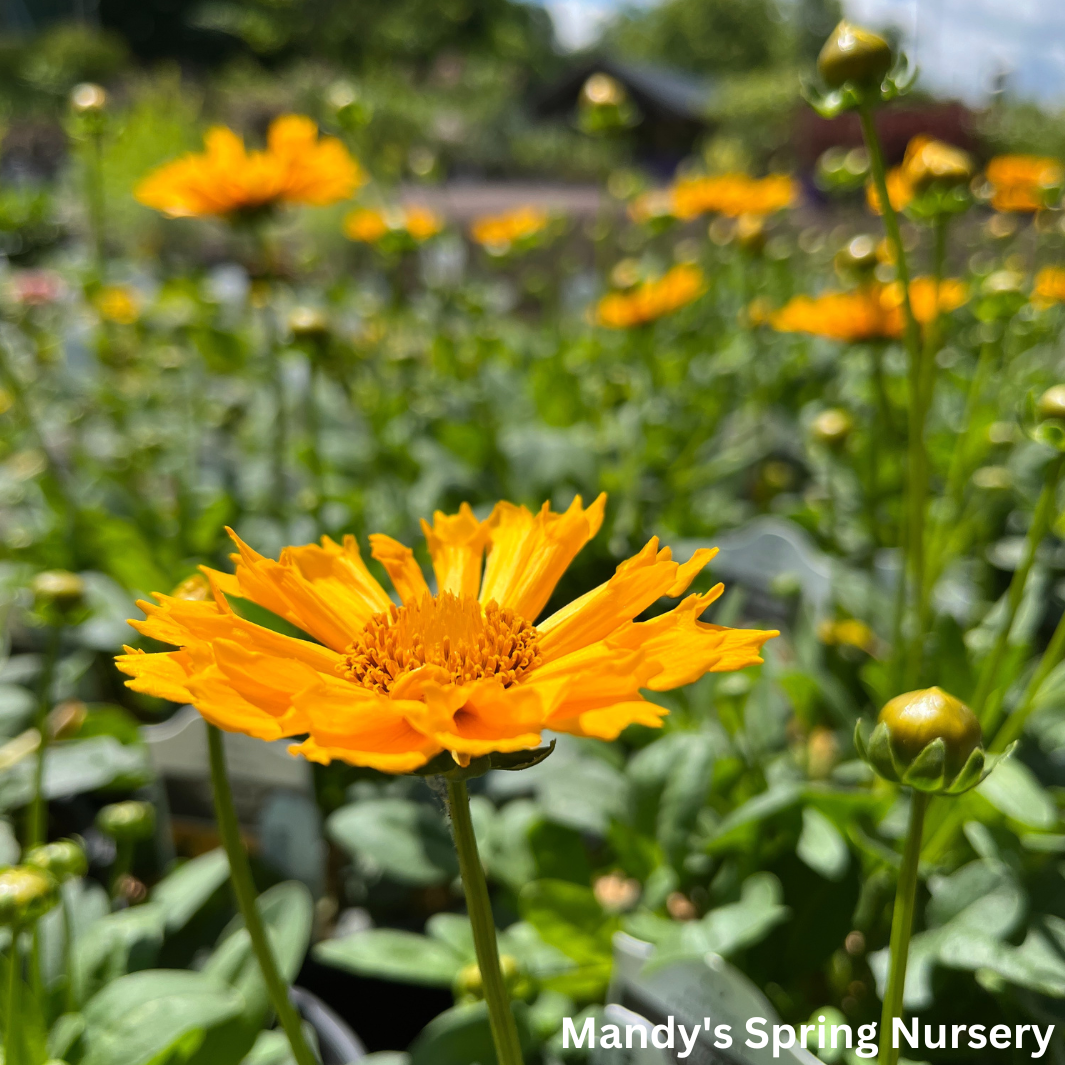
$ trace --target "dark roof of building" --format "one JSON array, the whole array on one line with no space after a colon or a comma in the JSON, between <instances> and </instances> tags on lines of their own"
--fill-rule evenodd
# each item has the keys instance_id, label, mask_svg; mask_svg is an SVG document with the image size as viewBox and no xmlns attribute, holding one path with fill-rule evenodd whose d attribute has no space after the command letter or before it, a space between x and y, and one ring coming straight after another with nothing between
<instances>
[{"instance_id":1,"label":"dark roof of building","mask_svg":"<svg viewBox=\"0 0 1065 1065\"><path fill-rule=\"evenodd\" d=\"M623 61L609 57L596 57L584 61L572 69L545 92L536 105L536 111L543 116L572 109L585 81L594 73L605 73L616 79L626 88L636 105L645 113L654 113L698 123L709 122L709 110L714 88L711 82L687 72L655 65Z\"/></svg>"}]
</instances>

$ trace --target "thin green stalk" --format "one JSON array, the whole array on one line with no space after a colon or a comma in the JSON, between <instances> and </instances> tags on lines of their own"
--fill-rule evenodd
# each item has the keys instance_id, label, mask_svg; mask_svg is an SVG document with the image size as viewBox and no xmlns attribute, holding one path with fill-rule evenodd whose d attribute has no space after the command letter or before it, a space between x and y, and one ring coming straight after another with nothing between
<instances>
[{"instance_id":1,"label":"thin green stalk","mask_svg":"<svg viewBox=\"0 0 1065 1065\"><path fill-rule=\"evenodd\" d=\"M122 879L131 872L134 847L134 843L129 840L116 840L116 855L111 869L110 880L110 891L113 899L117 896Z\"/></svg>"},{"instance_id":2,"label":"thin green stalk","mask_svg":"<svg viewBox=\"0 0 1065 1065\"><path fill-rule=\"evenodd\" d=\"M73 949L74 929L72 915L66 890L61 890L60 906L62 914L64 936L63 941L63 971L65 975L64 999L66 1012L73 1013L77 1011L77 1004L73 976Z\"/></svg>"},{"instance_id":3,"label":"thin green stalk","mask_svg":"<svg viewBox=\"0 0 1065 1065\"><path fill-rule=\"evenodd\" d=\"M18 944L18 927L11 927L12 939L9 954L9 964L7 998L7 1008L5 1020L4 1037L5 1065L21 1065L20 1014L19 997L21 978Z\"/></svg>"},{"instance_id":4,"label":"thin green stalk","mask_svg":"<svg viewBox=\"0 0 1065 1065\"><path fill-rule=\"evenodd\" d=\"M278 355L273 329L267 324L267 341L268 369L275 407L275 416L271 436L272 480L272 493L271 510L279 520L286 521L289 513L286 465L288 432L287 419L287 409L281 363ZM271 313L267 308L263 316L267 316Z\"/></svg>"},{"instance_id":5,"label":"thin green stalk","mask_svg":"<svg viewBox=\"0 0 1065 1065\"><path fill-rule=\"evenodd\" d=\"M916 430L921 443L919 454L921 464L915 479L913 504L915 514L919 516L921 525L919 532L921 539L915 558L914 590L916 597L916 624L910 648L905 687L913 689L919 682L923 659L925 635L931 627L931 601L932 581L929 576L928 555L924 541L924 528L929 480L929 466L927 452L924 442L928 417L934 399L936 355L939 347L940 323L940 290L944 273L948 216L941 214L935 219L933 265L934 301L932 318L926 329L919 376L919 407L916 422Z\"/></svg>"},{"instance_id":6,"label":"thin green stalk","mask_svg":"<svg viewBox=\"0 0 1065 1065\"><path fill-rule=\"evenodd\" d=\"M88 201L90 225L96 267L99 277L103 277L105 262L105 200L103 176L103 130L96 122L90 136L90 160L88 166Z\"/></svg>"},{"instance_id":7,"label":"thin green stalk","mask_svg":"<svg viewBox=\"0 0 1065 1065\"><path fill-rule=\"evenodd\" d=\"M51 703L52 683L60 646L61 630L60 625L51 625L49 639L42 668L35 726L39 733L39 742L34 773L33 795L27 817L25 848L29 848L46 842L48 809L44 788L44 774L49 738L48 716L52 708Z\"/></svg>"},{"instance_id":8,"label":"thin green stalk","mask_svg":"<svg viewBox=\"0 0 1065 1065\"><path fill-rule=\"evenodd\" d=\"M906 521L907 533L903 540L906 561L901 580L905 586L908 575L911 587L916 595L924 582L924 507L926 464L922 409L921 338L910 300L910 275L897 215L891 204L886 181L886 169L871 107L866 101L859 106L858 112L864 139L869 156L871 172L880 202L885 232L895 260L897 277L900 284L904 327L904 342L909 360L909 384L910 388L908 466ZM902 613L905 608L906 590L903 586L899 595L899 614L895 622L895 632L902 637ZM900 638L895 644L894 653L898 669L903 651Z\"/></svg>"},{"instance_id":9,"label":"thin green stalk","mask_svg":"<svg viewBox=\"0 0 1065 1065\"><path fill-rule=\"evenodd\" d=\"M523 1058L516 1026L500 968L495 927L485 878L478 851L469 808L469 798L465 782L461 780L447 780L448 803L460 870L489 1017L490 1025L499 1065L522 1065Z\"/></svg>"},{"instance_id":10,"label":"thin green stalk","mask_svg":"<svg viewBox=\"0 0 1065 1065\"><path fill-rule=\"evenodd\" d=\"M238 906L244 921L272 1006L287 1037L297 1065L318 1065L318 1061L305 1040L299 1015L288 998L288 986L280 973L256 904L256 891L239 827L228 776L221 731L207 723L210 768L216 815L221 839L229 861L231 882Z\"/></svg>"},{"instance_id":11,"label":"thin green stalk","mask_svg":"<svg viewBox=\"0 0 1065 1065\"><path fill-rule=\"evenodd\" d=\"M924 819L929 797L926 793L914 789L912 793L909 823L896 892L890 940L890 970L883 1004L877 1065L896 1065L900 1051L893 1046L893 1018L902 1017L906 970L913 919Z\"/></svg>"},{"instance_id":12,"label":"thin green stalk","mask_svg":"<svg viewBox=\"0 0 1065 1065\"><path fill-rule=\"evenodd\" d=\"M1049 530L1054 514L1057 490L1065 462L1065 453L1055 457L1048 465L1043 488L1039 497L1027 535L1024 555L1011 580L1008 591L1006 616L991 650L983 662L971 707L985 729L988 723L988 703L1007 649L1009 638L1039 546Z\"/></svg>"},{"instance_id":13,"label":"thin green stalk","mask_svg":"<svg viewBox=\"0 0 1065 1065\"><path fill-rule=\"evenodd\" d=\"M314 511L316 518L320 515L322 505L324 501L325 481L324 466L321 453L321 432L318 402L318 389L320 382L320 373L316 358L320 353L316 351L309 361L309 377L306 396L305 419L308 438L308 462L313 482L316 500Z\"/></svg>"}]
</instances>

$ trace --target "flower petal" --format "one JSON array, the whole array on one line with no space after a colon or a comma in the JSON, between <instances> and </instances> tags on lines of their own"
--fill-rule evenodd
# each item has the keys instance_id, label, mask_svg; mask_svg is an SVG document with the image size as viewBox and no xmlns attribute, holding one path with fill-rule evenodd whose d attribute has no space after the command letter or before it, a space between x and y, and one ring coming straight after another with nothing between
<instances>
[{"instance_id":1,"label":"flower petal","mask_svg":"<svg viewBox=\"0 0 1065 1065\"><path fill-rule=\"evenodd\" d=\"M673 562L668 547L659 551L657 538L652 538L641 552L620 564L610 580L564 607L536 627L541 634L540 650L545 662L564 655L605 638L617 628L637 616L663 596L677 596L685 590L697 574L716 555L716 550L700 549L683 565Z\"/></svg>"},{"instance_id":2,"label":"flower petal","mask_svg":"<svg viewBox=\"0 0 1065 1065\"><path fill-rule=\"evenodd\" d=\"M779 632L729 628L697 620L720 591L716 588L703 595L690 595L671 611L645 622L631 623L614 632L607 642L619 648L639 649L657 668L654 674L643 686L656 691L663 691L691 683L706 673L737 670L763 661L759 652L764 643Z\"/></svg>"},{"instance_id":3,"label":"flower petal","mask_svg":"<svg viewBox=\"0 0 1065 1065\"><path fill-rule=\"evenodd\" d=\"M446 689L430 683L424 686L427 705L431 713L436 708L436 717L443 717L445 709L451 710L450 719L443 727L438 726L432 733L433 739L446 749L475 757L495 751L507 752L533 748L539 745L544 712L543 692L520 683L506 687L496 680L487 679L463 689ZM461 703L456 709L452 709L457 701L456 694L461 695Z\"/></svg>"},{"instance_id":4,"label":"flower petal","mask_svg":"<svg viewBox=\"0 0 1065 1065\"><path fill-rule=\"evenodd\" d=\"M467 503L463 503L457 515L447 515L440 511L434 513L432 526L423 520L421 524L433 565L439 592L448 591L458 596L476 598L480 587L483 555L490 533L488 521L478 521Z\"/></svg>"},{"instance_id":5,"label":"flower petal","mask_svg":"<svg viewBox=\"0 0 1065 1065\"><path fill-rule=\"evenodd\" d=\"M291 731L285 729L283 720L253 705L239 696L228 679L217 666L211 666L189 679L188 686L192 703L204 718L217 727L226 731L239 732L264 740L274 740L302 731L298 728Z\"/></svg>"},{"instance_id":6,"label":"flower petal","mask_svg":"<svg viewBox=\"0 0 1065 1065\"><path fill-rule=\"evenodd\" d=\"M526 508L503 502L498 504L489 518L490 548L480 595L482 605L494 599L500 606L509 607L528 621L534 621L546 604L562 574L579 551L598 531L602 522L606 497L602 493L586 510L578 495L566 512L559 514L552 512L547 502L535 517Z\"/></svg>"},{"instance_id":7,"label":"flower petal","mask_svg":"<svg viewBox=\"0 0 1065 1065\"><path fill-rule=\"evenodd\" d=\"M118 669L132 678L124 683L132 690L178 703L189 703L193 699L186 686L189 676L187 669L188 655L182 651L149 654L142 650L126 646L124 655L116 656L115 662Z\"/></svg>"},{"instance_id":8,"label":"flower petal","mask_svg":"<svg viewBox=\"0 0 1065 1065\"><path fill-rule=\"evenodd\" d=\"M308 731L318 750L354 765L372 766L384 769L388 764L403 765L404 769L386 768L390 772L408 771L422 764L442 749L438 743L413 728L404 712L421 713L420 705L416 701L393 699L339 678L320 676L293 699L294 708L306 717Z\"/></svg>"},{"instance_id":9,"label":"flower petal","mask_svg":"<svg viewBox=\"0 0 1065 1065\"><path fill-rule=\"evenodd\" d=\"M372 549L372 556L384 566L403 603L418 602L430 595L428 585L412 550L389 536L381 534L372 534L369 538Z\"/></svg>"},{"instance_id":10,"label":"flower petal","mask_svg":"<svg viewBox=\"0 0 1065 1065\"><path fill-rule=\"evenodd\" d=\"M561 719L550 725L553 730L581 736L610 740L616 739L624 729L633 724L654 728L661 727L663 717L669 713L667 709L645 699L639 699L584 711L568 719Z\"/></svg>"}]
</instances>

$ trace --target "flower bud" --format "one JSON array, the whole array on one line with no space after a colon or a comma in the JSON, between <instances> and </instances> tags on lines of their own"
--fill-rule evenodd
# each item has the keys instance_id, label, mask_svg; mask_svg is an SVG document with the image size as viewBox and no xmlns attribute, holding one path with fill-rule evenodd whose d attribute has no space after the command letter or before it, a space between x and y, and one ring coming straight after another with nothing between
<instances>
[{"instance_id":1,"label":"flower bud","mask_svg":"<svg viewBox=\"0 0 1065 1065\"><path fill-rule=\"evenodd\" d=\"M88 867L85 851L80 844L70 838L34 847L25 854L23 860L26 865L45 871L61 883L69 879L81 877L86 874Z\"/></svg>"},{"instance_id":2,"label":"flower bud","mask_svg":"<svg viewBox=\"0 0 1065 1065\"><path fill-rule=\"evenodd\" d=\"M834 265L839 273L861 278L871 274L879 264L876 239L868 234L861 234L853 238L837 252L834 258Z\"/></svg>"},{"instance_id":3,"label":"flower bud","mask_svg":"<svg viewBox=\"0 0 1065 1065\"><path fill-rule=\"evenodd\" d=\"M202 573L195 573L178 584L170 593L172 598L188 601L209 601L212 597L210 584Z\"/></svg>"},{"instance_id":4,"label":"flower bud","mask_svg":"<svg viewBox=\"0 0 1065 1065\"><path fill-rule=\"evenodd\" d=\"M460 1000L476 1000L484 998L483 978L478 965L475 961L467 965L460 970L454 981L453 990L455 997ZM499 960L501 975L508 990L512 990L520 975L519 964L513 956L501 953Z\"/></svg>"},{"instance_id":5,"label":"flower bud","mask_svg":"<svg viewBox=\"0 0 1065 1065\"><path fill-rule=\"evenodd\" d=\"M17 929L32 924L56 905L59 900L58 883L47 871L31 866L15 866L0 873L0 925Z\"/></svg>"},{"instance_id":6,"label":"flower bud","mask_svg":"<svg viewBox=\"0 0 1065 1065\"><path fill-rule=\"evenodd\" d=\"M835 450L843 446L853 429L853 420L846 411L837 408L833 408L822 412L815 418L811 426L811 433L815 441Z\"/></svg>"},{"instance_id":7,"label":"flower bud","mask_svg":"<svg viewBox=\"0 0 1065 1065\"><path fill-rule=\"evenodd\" d=\"M325 335L329 329L328 317L319 309L305 306L293 308L288 317L288 326L294 336L300 338L318 338Z\"/></svg>"},{"instance_id":8,"label":"flower bud","mask_svg":"<svg viewBox=\"0 0 1065 1065\"><path fill-rule=\"evenodd\" d=\"M107 93L100 85L87 82L76 85L70 95L70 103L73 110L79 114L93 114L101 112L107 107Z\"/></svg>"},{"instance_id":9,"label":"flower bud","mask_svg":"<svg viewBox=\"0 0 1065 1065\"><path fill-rule=\"evenodd\" d=\"M96 819L96 825L99 830L119 842L135 842L149 838L153 834L155 826L155 810L149 803L131 800L104 806L99 812Z\"/></svg>"},{"instance_id":10,"label":"flower bud","mask_svg":"<svg viewBox=\"0 0 1065 1065\"><path fill-rule=\"evenodd\" d=\"M1058 384L1047 389L1040 397L1036 405L1037 414L1041 420L1055 419L1060 420L1065 420L1065 385Z\"/></svg>"},{"instance_id":11,"label":"flower bud","mask_svg":"<svg viewBox=\"0 0 1065 1065\"><path fill-rule=\"evenodd\" d=\"M743 250L753 253L760 252L765 245L766 239L763 215L744 213L737 218L734 234L738 244Z\"/></svg>"},{"instance_id":12,"label":"flower bud","mask_svg":"<svg viewBox=\"0 0 1065 1065\"><path fill-rule=\"evenodd\" d=\"M65 570L51 570L38 573L31 582L36 608L44 614L56 613L61 617L65 617L73 613L83 606L85 589L84 581L79 575Z\"/></svg>"},{"instance_id":13,"label":"flower bud","mask_svg":"<svg viewBox=\"0 0 1065 1065\"><path fill-rule=\"evenodd\" d=\"M866 740L859 725L855 733L855 744L860 755L884 778L928 792L958 794L978 784L993 767L998 757L986 755L981 745L981 727L973 712L958 699L936 687L898 695L883 707L871 736Z\"/></svg>"},{"instance_id":14,"label":"flower bud","mask_svg":"<svg viewBox=\"0 0 1065 1065\"><path fill-rule=\"evenodd\" d=\"M893 58L889 43L881 36L843 20L837 26L822 48L817 61L818 70L825 83L831 88L837 88L849 82L861 87L874 87L880 84L892 66Z\"/></svg>"}]
</instances>

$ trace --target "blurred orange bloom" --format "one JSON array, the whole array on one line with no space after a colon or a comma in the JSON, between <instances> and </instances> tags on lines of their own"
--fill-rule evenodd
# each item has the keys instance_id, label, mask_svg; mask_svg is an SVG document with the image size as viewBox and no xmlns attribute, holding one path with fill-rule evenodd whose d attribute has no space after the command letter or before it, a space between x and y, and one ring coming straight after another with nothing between
<instances>
[{"instance_id":1,"label":"blurred orange bloom","mask_svg":"<svg viewBox=\"0 0 1065 1065\"><path fill-rule=\"evenodd\" d=\"M973 164L969 154L952 145L920 133L911 139L907 146L901 166L888 170L886 181L889 200L896 211L902 211L920 190L934 183L954 185L967 183L972 176ZM882 214L879 193L871 178L866 185L866 197L869 208L878 214Z\"/></svg>"},{"instance_id":2,"label":"blurred orange bloom","mask_svg":"<svg viewBox=\"0 0 1065 1065\"><path fill-rule=\"evenodd\" d=\"M98 313L102 319L124 325L134 324L140 316L141 299L137 291L129 287L116 285L103 287L95 298L94 303Z\"/></svg>"},{"instance_id":3,"label":"blurred orange bloom","mask_svg":"<svg viewBox=\"0 0 1065 1065\"><path fill-rule=\"evenodd\" d=\"M505 214L481 217L474 220L470 227L470 234L473 241L485 248L491 254L502 255L507 253L514 245L535 235L547 227L549 220L548 212L533 206L524 206Z\"/></svg>"},{"instance_id":4,"label":"blurred orange bloom","mask_svg":"<svg viewBox=\"0 0 1065 1065\"><path fill-rule=\"evenodd\" d=\"M894 167L886 173L886 182L889 200L892 206L896 212L902 211L914 197L914 188L907 179L901 167ZM871 179L866 185L866 198L869 208L876 214L882 214L879 192Z\"/></svg>"},{"instance_id":5,"label":"blurred orange bloom","mask_svg":"<svg viewBox=\"0 0 1065 1065\"><path fill-rule=\"evenodd\" d=\"M1037 306L1046 307L1054 303L1065 302L1065 268L1057 267L1045 267L1038 272L1034 283L1031 302Z\"/></svg>"},{"instance_id":6,"label":"blurred orange bloom","mask_svg":"<svg viewBox=\"0 0 1065 1065\"><path fill-rule=\"evenodd\" d=\"M986 178L992 189L991 205L998 211L1020 213L1037 211L1046 206L1046 199L1049 193L1062 185L1065 175L1061 162L1057 159L1027 155L1002 155L991 159L986 168Z\"/></svg>"},{"instance_id":7,"label":"blurred orange bloom","mask_svg":"<svg viewBox=\"0 0 1065 1065\"><path fill-rule=\"evenodd\" d=\"M306 116L288 115L276 119L269 128L266 151L247 151L241 138L229 128L215 127L206 132L204 153L190 153L151 172L135 189L136 199L172 217L207 216L227 216L264 209L277 204L302 204L324 206L349 197L367 178L340 140L330 137L319 138L316 124Z\"/></svg>"},{"instance_id":8,"label":"blurred orange bloom","mask_svg":"<svg viewBox=\"0 0 1065 1065\"><path fill-rule=\"evenodd\" d=\"M653 538L605 583L537 622L565 569L602 524L605 496L585 508L578 497L565 513L553 513L547 504L537 513L502 501L483 522L465 504L456 515L435 514L433 524L422 523L438 589L434 595L410 549L385 535L371 535L372 555L386 570L399 598L398 606L369 571L353 538L284 549L278 562L260 555L236 537L235 575L203 568L213 593L208 600L155 594L158 603L141 602L147 620L131 623L144 635L179 649L151 654L129 648L116 660L132 689L196 706L207 720L221 728L266 739L306 736L292 751L320 763L336 759L397 774L412 771L446 750L461 764L484 754L534 748L545 730L612 739L633 722L656 727L667 710L643 697L642 690L662 691L690 683L707 672L736 670L761 661L759 650L774 632L725 628L698 620L723 587L688 596L672 609L642 623L633 620L663 596L680 597L716 552L702 548L681 565ZM249 599L301 629L307 639L283 635L247 620L235 612L227 597Z\"/></svg>"},{"instance_id":9,"label":"blurred orange bloom","mask_svg":"<svg viewBox=\"0 0 1065 1065\"><path fill-rule=\"evenodd\" d=\"M594 316L597 323L610 328L629 328L649 322L673 312L698 298L707 289L703 272L694 265L682 264L674 267L659 279L642 283L630 291L609 293L598 302Z\"/></svg>"},{"instance_id":10,"label":"blurred orange bloom","mask_svg":"<svg viewBox=\"0 0 1065 1065\"><path fill-rule=\"evenodd\" d=\"M390 233L404 233L416 242L427 240L441 231L443 227L443 219L428 208L416 206L390 208L385 211L361 208L351 212L344 218L343 229L346 236L353 241L367 243L376 243Z\"/></svg>"},{"instance_id":11,"label":"blurred orange bloom","mask_svg":"<svg viewBox=\"0 0 1065 1065\"><path fill-rule=\"evenodd\" d=\"M887 285L873 284L848 292L829 292L817 297L797 296L769 318L774 330L782 332L799 332L850 342L881 338L900 338L903 333L902 291L899 283ZM934 319L936 308L936 286L933 277L918 277L910 283L910 296L915 318L923 325ZM939 312L948 312L962 305L968 298L967 286L958 279L944 279L939 286Z\"/></svg>"},{"instance_id":12,"label":"blurred orange bloom","mask_svg":"<svg viewBox=\"0 0 1065 1065\"><path fill-rule=\"evenodd\" d=\"M791 206L797 198L797 187L792 178L783 174L775 174L759 179L739 173L679 181L672 187L673 212L679 219L690 219L706 213L717 213L732 217L745 214L766 215Z\"/></svg>"}]
</instances>

